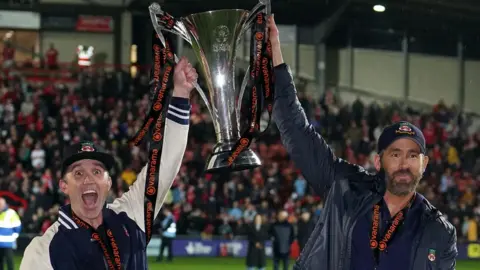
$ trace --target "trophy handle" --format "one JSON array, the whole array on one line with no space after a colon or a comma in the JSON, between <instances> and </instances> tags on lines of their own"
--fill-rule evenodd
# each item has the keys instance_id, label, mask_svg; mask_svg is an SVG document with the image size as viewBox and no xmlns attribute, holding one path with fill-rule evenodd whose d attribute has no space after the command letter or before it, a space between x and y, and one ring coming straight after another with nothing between
<instances>
[{"instance_id":1,"label":"trophy handle","mask_svg":"<svg viewBox=\"0 0 480 270\"><path fill-rule=\"evenodd\" d=\"M164 43L164 40L163 35L160 34L162 30L163 31L169 32L178 35L191 44L191 39L186 28L182 22L180 21L175 21L175 25L174 26L171 30L164 27L158 23L157 16L160 16L165 14L161 7L158 3L152 3L149 7L149 11L151 20L154 28L159 37L162 36L161 39L162 43Z\"/></svg>"},{"instance_id":2,"label":"trophy handle","mask_svg":"<svg viewBox=\"0 0 480 270\"><path fill-rule=\"evenodd\" d=\"M256 17L260 12L265 11L267 17L271 15L271 0L259 0L259 2L249 13L249 15L246 21L245 27L243 30L243 32L247 31L251 26ZM240 110L242 105L242 101L248 82L251 65L248 65L247 68L240 90L239 97L236 105L237 115L237 120L239 124L240 122ZM268 35L268 30L267 33Z\"/></svg>"},{"instance_id":3,"label":"trophy handle","mask_svg":"<svg viewBox=\"0 0 480 270\"><path fill-rule=\"evenodd\" d=\"M185 39L185 40L191 44L191 40L185 27L182 22L177 21L174 27L175 31L169 30L159 24L157 19L157 15L162 15L165 13L161 10L161 6L157 3L153 3L149 6L150 16L151 20L155 31L163 45L165 46L165 39L163 35L162 31L170 32L178 35ZM214 115L205 93L198 84L199 83L195 81L194 86L205 104L210 114L210 115ZM175 53L174 58L176 63L178 63L179 59Z\"/></svg>"},{"instance_id":4,"label":"trophy handle","mask_svg":"<svg viewBox=\"0 0 480 270\"><path fill-rule=\"evenodd\" d=\"M271 16L271 0L259 0L259 2L265 5L265 12L267 16Z\"/></svg>"},{"instance_id":5,"label":"trophy handle","mask_svg":"<svg viewBox=\"0 0 480 270\"><path fill-rule=\"evenodd\" d=\"M256 17L259 12L265 11L266 15L269 16L271 15L271 0L259 0L259 4L258 2L253 9L249 12L249 15L246 21L245 27L244 30L245 31L249 29Z\"/></svg>"}]
</instances>

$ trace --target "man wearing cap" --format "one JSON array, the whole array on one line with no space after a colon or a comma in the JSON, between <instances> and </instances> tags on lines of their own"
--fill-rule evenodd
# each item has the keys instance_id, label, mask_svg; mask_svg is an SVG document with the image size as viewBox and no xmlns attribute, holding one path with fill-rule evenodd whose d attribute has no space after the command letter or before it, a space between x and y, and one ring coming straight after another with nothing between
<instances>
[{"instance_id":1,"label":"man wearing cap","mask_svg":"<svg viewBox=\"0 0 480 270\"><path fill-rule=\"evenodd\" d=\"M269 25L276 81L275 102L273 110L273 117L280 132L282 141L291 157L315 192L325 199L324 209L308 241L295 265L294 269L309 270L319 269L330 270L414 270L433 269L440 270L455 269L455 261L457 254L455 229L436 208L429 203L423 196L415 192L417 184L421 179L429 160L425 153L425 140L421 130L407 122L396 123L385 128L378 142L378 153L375 157L374 164L378 173L374 175L367 173L363 168L336 157L328 145L308 121L296 95L296 90L289 70L282 58L277 27L271 17Z\"/></svg>"},{"instance_id":2,"label":"man wearing cap","mask_svg":"<svg viewBox=\"0 0 480 270\"><path fill-rule=\"evenodd\" d=\"M187 141L190 103L189 99L190 93L197 78L197 73L185 58L176 65L173 77L173 93L166 118L163 136L163 147L160 154L150 156L149 164L159 164L158 174L152 174L151 166L145 166L129 190L111 204L104 206L112 183L109 172L114 164L114 158L101 147L90 142L81 142L65 148L62 169L62 178L59 183L59 187L69 198L70 204L62 207L57 220L41 237L35 237L26 249L20 268L25 270L40 269L78 270L83 269L93 270L98 269L147 269L146 247L153 224L154 217L158 214L167 193L180 167ZM152 187L150 183L159 183ZM152 194L157 196L149 198Z\"/></svg>"}]
</instances>

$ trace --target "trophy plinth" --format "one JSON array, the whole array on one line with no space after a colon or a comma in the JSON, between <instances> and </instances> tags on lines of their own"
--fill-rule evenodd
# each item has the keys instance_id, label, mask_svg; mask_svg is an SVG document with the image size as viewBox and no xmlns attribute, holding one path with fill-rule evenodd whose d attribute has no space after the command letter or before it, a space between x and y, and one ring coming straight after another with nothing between
<instances>
[{"instance_id":1,"label":"trophy plinth","mask_svg":"<svg viewBox=\"0 0 480 270\"><path fill-rule=\"evenodd\" d=\"M231 151L235 144L235 142L230 143L217 143L215 146L211 155L207 160L205 169L207 173L216 173L221 172L226 170L233 171L237 171L253 169L261 165L261 162L257 155L249 148L247 148L241 152L231 165L228 163L228 159L231 155Z\"/></svg>"}]
</instances>

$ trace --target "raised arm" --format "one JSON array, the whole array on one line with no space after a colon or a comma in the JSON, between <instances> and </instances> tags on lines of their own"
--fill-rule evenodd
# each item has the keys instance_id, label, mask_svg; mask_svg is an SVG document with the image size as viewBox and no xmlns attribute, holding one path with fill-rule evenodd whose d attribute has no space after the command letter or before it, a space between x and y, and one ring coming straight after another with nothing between
<instances>
[{"instance_id":1,"label":"raised arm","mask_svg":"<svg viewBox=\"0 0 480 270\"><path fill-rule=\"evenodd\" d=\"M273 61L275 68L275 101L273 109L273 118L280 132L282 142L295 164L301 171L308 183L310 184L317 194L322 194L330 187L334 180L339 178L344 174L356 167L335 157L331 149L320 135L315 131L313 127L308 121L304 111L297 97L293 79L288 67L283 61L278 35L278 31L272 16L269 22L270 36L270 40L272 45Z\"/></svg>"},{"instance_id":2,"label":"raised arm","mask_svg":"<svg viewBox=\"0 0 480 270\"><path fill-rule=\"evenodd\" d=\"M180 168L187 142L188 132L189 105L186 100L182 100L183 104L178 101L171 103L167 117L163 147L160 164L157 194L154 215L158 214L162 206L164 200ZM145 187L147 176L147 165L145 165L137 177L137 179L127 192L121 197L116 200L108 207L116 212L125 212L131 219L135 220L139 227L144 231L144 211Z\"/></svg>"},{"instance_id":3,"label":"raised arm","mask_svg":"<svg viewBox=\"0 0 480 270\"><path fill-rule=\"evenodd\" d=\"M197 77L197 73L184 57L177 65L174 74L174 88L173 97L168 110L163 146L160 163L156 202L154 212L154 218L158 215L166 196L180 168L187 142L189 123L190 104L188 99L193 88L193 84ZM145 220L144 216L145 198L145 187L147 176L147 166L143 167L135 182L124 195L116 200L108 207L116 212L125 212L131 219L135 220L138 226L145 231Z\"/></svg>"}]
</instances>

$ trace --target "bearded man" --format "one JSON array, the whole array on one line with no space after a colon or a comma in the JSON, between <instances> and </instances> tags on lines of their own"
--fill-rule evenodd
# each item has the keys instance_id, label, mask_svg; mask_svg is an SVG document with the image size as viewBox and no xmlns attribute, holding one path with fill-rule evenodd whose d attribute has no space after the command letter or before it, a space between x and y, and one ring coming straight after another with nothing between
<instances>
[{"instance_id":1,"label":"bearded man","mask_svg":"<svg viewBox=\"0 0 480 270\"><path fill-rule=\"evenodd\" d=\"M429 160L426 154L425 139L420 129L407 122L399 122L385 128L379 139L374 164L378 174L369 174L363 168L336 157L325 141L309 122L297 97L295 86L287 65L283 61L280 45L278 29L272 17L269 22L270 35L275 71L275 101L273 111L273 118L279 129L282 141L291 157L315 192L325 199L325 208L293 269L304 270L324 269L333 270L421 270L425 269L454 270L457 253L455 229L437 209L433 206L420 194L416 193L416 187L421 179Z\"/></svg>"}]
</instances>

